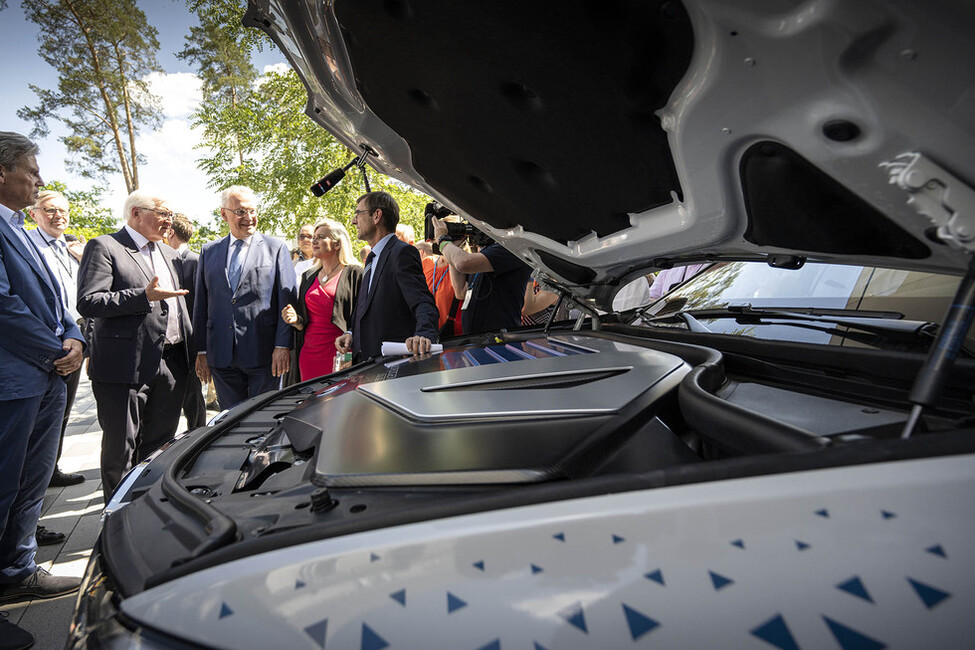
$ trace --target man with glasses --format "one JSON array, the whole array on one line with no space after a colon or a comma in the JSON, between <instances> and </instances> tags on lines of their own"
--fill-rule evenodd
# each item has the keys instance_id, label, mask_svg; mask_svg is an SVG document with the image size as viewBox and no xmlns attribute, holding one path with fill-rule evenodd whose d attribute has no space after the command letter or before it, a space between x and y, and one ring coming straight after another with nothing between
<instances>
[{"instance_id":1,"label":"man with glasses","mask_svg":"<svg viewBox=\"0 0 975 650\"><path fill-rule=\"evenodd\" d=\"M395 231L399 218L399 207L394 198L386 192L371 192L358 198L354 219L359 238L369 244L371 251L366 259L365 269L355 308L351 330L336 339L336 347L341 354L352 350L356 360L380 356L382 341L405 342L408 351L418 356L429 352L431 344L437 340L438 311L425 280L419 254L415 248L396 238Z\"/></svg>"},{"instance_id":2,"label":"man with glasses","mask_svg":"<svg viewBox=\"0 0 975 650\"><path fill-rule=\"evenodd\" d=\"M176 252L162 241L172 226L173 213L161 196L138 189L127 197L123 210L127 223L118 232L97 237L87 244L80 264L77 308L82 316L93 319L89 373L103 435L101 455L102 488L107 501L125 473L174 436L178 424L190 362L187 341L192 334L191 320L183 297L189 292L182 288L174 264Z\"/></svg>"},{"instance_id":3,"label":"man with glasses","mask_svg":"<svg viewBox=\"0 0 975 650\"><path fill-rule=\"evenodd\" d=\"M37 200L29 212L38 227L28 232L58 279L66 309L72 320L81 325L81 319L77 309L77 291L78 261L72 254L64 234L70 222L68 199L61 193L50 189L39 192ZM76 395L81 373L80 366L76 371L64 377L67 390L66 406L62 420L57 458L60 459L65 431ZM86 478L80 473L63 473L56 463L49 485L53 487L64 487L82 483ZM64 540L64 535L39 527L37 537L39 544L59 543Z\"/></svg>"},{"instance_id":4,"label":"man with glasses","mask_svg":"<svg viewBox=\"0 0 975 650\"><path fill-rule=\"evenodd\" d=\"M202 382L212 376L221 408L227 409L249 398L278 387L279 377L289 371L292 329L279 317L282 309L293 302L296 289L296 277L285 242L257 233L258 215L256 199L252 190L243 186L231 186L221 194L221 215L231 231L228 236L203 246L200 256L196 281L194 316L197 350L196 371Z\"/></svg>"}]
</instances>

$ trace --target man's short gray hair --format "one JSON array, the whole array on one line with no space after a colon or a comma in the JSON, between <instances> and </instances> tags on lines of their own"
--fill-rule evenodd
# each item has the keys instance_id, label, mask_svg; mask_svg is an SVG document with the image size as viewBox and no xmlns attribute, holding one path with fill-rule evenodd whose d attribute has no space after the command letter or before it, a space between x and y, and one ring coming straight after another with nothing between
<instances>
[{"instance_id":1,"label":"man's short gray hair","mask_svg":"<svg viewBox=\"0 0 975 650\"><path fill-rule=\"evenodd\" d=\"M221 194L221 207L226 207L231 197L236 197L239 199L250 199L256 203L256 196L253 190L247 186L239 185L234 185L223 190Z\"/></svg>"},{"instance_id":2,"label":"man's short gray hair","mask_svg":"<svg viewBox=\"0 0 975 650\"><path fill-rule=\"evenodd\" d=\"M123 221L128 221L131 217L131 212L133 207L154 208L164 201L157 195L151 192L145 190L137 189L128 196L124 204L123 211Z\"/></svg>"},{"instance_id":3,"label":"man's short gray hair","mask_svg":"<svg viewBox=\"0 0 975 650\"><path fill-rule=\"evenodd\" d=\"M35 143L25 136L21 134L13 132L0 131L0 164L7 170L13 171L24 157L30 155L35 155L39 152L39 148Z\"/></svg>"},{"instance_id":4,"label":"man's short gray hair","mask_svg":"<svg viewBox=\"0 0 975 650\"><path fill-rule=\"evenodd\" d=\"M35 208L39 207L44 201L51 199L64 199L67 203L68 199L62 192L55 190L43 190L39 192L38 197L32 207Z\"/></svg>"}]
</instances>

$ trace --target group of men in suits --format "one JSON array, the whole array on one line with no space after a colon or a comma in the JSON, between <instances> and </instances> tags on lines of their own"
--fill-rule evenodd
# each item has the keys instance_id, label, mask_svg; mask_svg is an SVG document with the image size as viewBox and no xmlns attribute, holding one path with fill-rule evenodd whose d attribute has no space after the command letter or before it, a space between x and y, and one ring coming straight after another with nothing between
<instances>
[{"instance_id":1,"label":"group of men in suits","mask_svg":"<svg viewBox=\"0 0 975 650\"><path fill-rule=\"evenodd\" d=\"M204 246L198 258L183 247L191 235L161 195L138 189L127 197L123 210L125 223L119 231L90 240L78 265L61 264L63 226L67 225L67 202L59 195L40 196L42 181L36 158L38 147L20 133L0 133L0 323L5 331L0 340L0 533L0 602L57 596L77 589L79 579L54 577L34 564L37 526L44 494L54 472L66 413L67 380L76 379L85 353L103 435L101 464L106 501L126 471L172 437L185 403L191 427L203 417L200 382L212 377L223 409L275 388L290 364L291 330L279 316L283 307L294 302L296 278L285 242L257 233L256 199L251 189L237 185L222 192L221 213L231 234ZM371 192L359 198L355 218L359 236L371 246L352 327L336 344L342 351L353 349L359 359L379 355L382 340L405 340L409 351L418 355L428 352L437 335L437 310L425 281L417 250L393 236L400 212L395 200L385 192ZM55 225L31 236L24 227L24 209L33 206ZM30 634L0 618L0 638L26 643ZM77 323L82 317L87 325L84 337ZM167 236L179 251L162 242ZM77 277L77 296L70 290Z\"/></svg>"}]
</instances>

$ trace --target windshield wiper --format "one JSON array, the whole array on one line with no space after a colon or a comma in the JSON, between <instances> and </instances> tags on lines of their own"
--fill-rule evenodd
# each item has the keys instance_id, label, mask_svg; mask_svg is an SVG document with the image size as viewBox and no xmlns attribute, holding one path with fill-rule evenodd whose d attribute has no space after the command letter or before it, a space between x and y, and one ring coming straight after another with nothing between
<instances>
[{"instance_id":1,"label":"windshield wiper","mask_svg":"<svg viewBox=\"0 0 975 650\"><path fill-rule=\"evenodd\" d=\"M710 331L700 320L733 318L738 324L777 324L811 328L854 339L863 340L855 333L837 328L843 327L894 341L909 342L934 338L939 326L935 323L926 321L906 320L896 312L873 312L867 311L806 308L778 308L774 309L754 308L750 305L734 305L721 308L680 310L675 312L642 317L643 323L684 323L691 331L706 332Z\"/></svg>"}]
</instances>

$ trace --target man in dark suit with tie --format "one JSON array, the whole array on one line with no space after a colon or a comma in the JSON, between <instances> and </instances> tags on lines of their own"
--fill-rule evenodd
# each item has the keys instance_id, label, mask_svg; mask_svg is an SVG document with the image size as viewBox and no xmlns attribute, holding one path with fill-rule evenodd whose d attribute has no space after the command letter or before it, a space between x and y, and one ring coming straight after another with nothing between
<instances>
[{"instance_id":1,"label":"man in dark suit with tie","mask_svg":"<svg viewBox=\"0 0 975 650\"><path fill-rule=\"evenodd\" d=\"M288 247L283 241L257 233L258 215L256 197L251 189L243 186L233 186L223 191L221 199L221 216L228 224L231 235L202 246L196 282L194 316L197 350L196 370L201 380L207 382L212 374L220 408L228 409L249 398L278 387L279 377L289 370L292 329L279 317L283 308L294 301L296 278Z\"/></svg>"},{"instance_id":2,"label":"man in dark suit with tie","mask_svg":"<svg viewBox=\"0 0 975 650\"><path fill-rule=\"evenodd\" d=\"M399 218L399 207L394 198L386 192L370 192L358 198L355 220L359 238L372 246L366 264L350 331L336 339L336 347L342 354L352 349L356 360L380 356L382 341L405 341L407 350L418 356L429 352L431 343L437 340L438 311L425 279L419 254L415 248L396 238L395 231Z\"/></svg>"},{"instance_id":3,"label":"man in dark suit with tie","mask_svg":"<svg viewBox=\"0 0 975 650\"><path fill-rule=\"evenodd\" d=\"M77 275L79 262L69 251L67 242L64 234L70 222L69 201L62 193L52 190L40 191L37 201L29 211L32 218L37 224L37 228L28 232L58 279L68 313L76 323L81 319L76 306L77 298ZM65 411L62 421L57 459L60 459L63 446L63 440L76 394L82 369L79 369L65 377L67 392L67 399ZM84 476L78 473L63 473L56 463L50 484L51 487L63 487L78 484L85 480ZM64 541L64 534L57 533L60 538L57 542ZM41 544L41 531L37 537Z\"/></svg>"},{"instance_id":4,"label":"man in dark suit with tie","mask_svg":"<svg viewBox=\"0 0 975 650\"><path fill-rule=\"evenodd\" d=\"M128 221L119 232L100 236L88 242L79 268L78 309L82 316L93 319L89 373L102 431L101 472L106 502L126 471L173 437L178 425L189 363L186 341L193 331L183 296L188 292L179 288L179 279L174 267L175 251L161 241L171 226L173 213L160 196L138 189L126 199L123 212Z\"/></svg>"},{"instance_id":5,"label":"man in dark suit with tie","mask_svg":"<svg viewBox=\"0 0 975 650\"><path fill-rule=\"evenodd\" d=\"M4 333L0 338L0 603L59 596L77 589L80 579L55 577L35 565L35 533L46 488L54 469L66 391L62 377L80 368L84 342L80 331L65 309L55 275L24 229L24 208L33 204L43 183L36 160L37 146L23 135L0 131L0 329ZM29 633L4 619L0 619L0 639L26 647L34 640Z\"/></svg>"},{"instance_id":6,"label":"man in dark suit with tie","mask_svg":"<svg viewBox=\"0 0 975 650\"><path fill-rule=\"evenodd\" d=\"M175 214L167 241L177 254L174 263L182 288L190 291L185 297L188 313L193 317L195 281L198 265L199 255L188 248L187 244L193 236L194 228L192 223L185 215ZM189 431L206 424L206 410L201 383L195 372L195 362L196 356L195 337L189 337L186 342L189 349L190 359L194 365L187 377L187 386L183 404L183 411Z\"/></svg>"}]
</instances>

